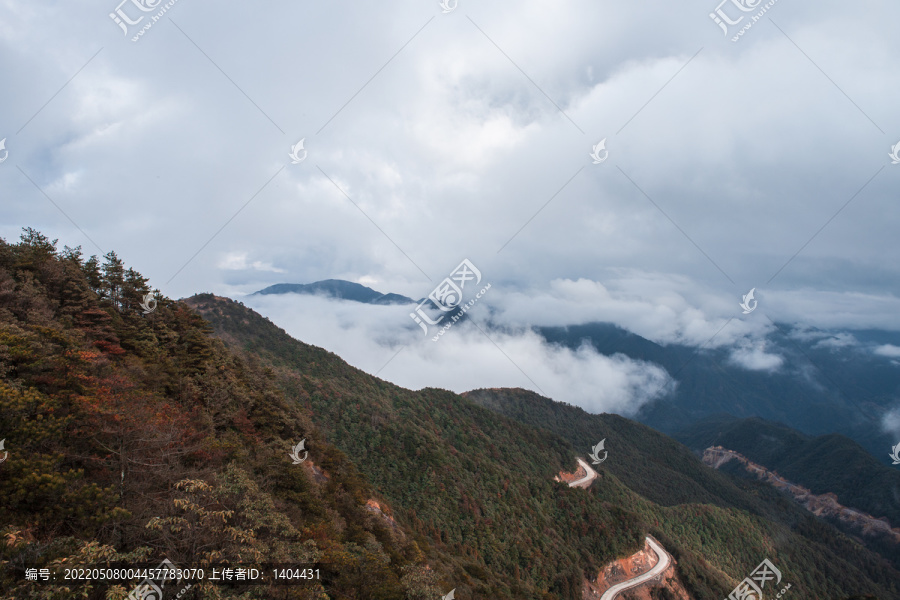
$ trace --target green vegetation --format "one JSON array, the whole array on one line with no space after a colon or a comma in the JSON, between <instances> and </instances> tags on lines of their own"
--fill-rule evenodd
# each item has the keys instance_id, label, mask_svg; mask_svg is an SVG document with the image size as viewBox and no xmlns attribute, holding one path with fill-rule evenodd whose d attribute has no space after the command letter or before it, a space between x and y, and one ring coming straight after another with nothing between
<instances>
[{"instance_id":1,"label":"green vegetation","mask_svg":"<svg viewBox=\"0 0 900 600\"><path fill-rule=\"evenodd\" d=\"M873 516L887 518L894 527L900 526L900 471L882 464L852 440L840 435L808 436L783 425L758 419L740 419L724 417L705 420L679 433L675 436L697 452L710 446L720 445L740 453L749 459L777 472L788 480L808 488L815 494L834 493L841 504L861 510ZM883 450L886 457L890 451L890 446Z\"/></svg>"},{"instance_id":2,"label":"green vegetation","mask_svg":"<svg viewBox=\"0 0 900 600\"><path fill-rule=\"evenodd\" d=\"M799 336L790 325L778 323L766 338L771 350L784 358L783 368L773 371L749 370L733 364L728 347L700 349L682 344L659 344L608 323L589 323L564 327L540 327L535 330L549 342L575 350L586 343L605 355L623 354L633 359L650 361L664 368L677 379L678 385L663 396L644 405L633 418L670 435L707 417L724 414L746 417L756 416L783 423L810 434L837 432L849 437L880 459L884 447L895 444L880 426L883 415L894 406L899 390L895 364L864 349L879 344L900 344L897 332L873 331L843 332L860 341L861 346L840 349L823 343L829 336L826 332L805 331L806 336Z\"/></svg>"},{"instance_id":3,"label":"green vegetation","mask_svg":"<svg viewBox=\"0 0 900 600\"><path fill-rule=\"evenodd\" d=\"M807 488L814 494L834 494L842 505L868 514L877 518L886 518L895 529L900 523L900 474L896 469L883 465L852 440L837 434L811 437L780 424L757 419L739 419L724 416L707 419L681 432L676 436L698 453L710 446L719 445L740 453L752 461L778 473L782 477ZM900 547L891 536L870 531L867 535L861 535L859 528L829 517L830 522L841 531L858 538L869 548L888 558L896 568L900 568ZM731 469L738 478L754 479L742 469Z\"/></svg>"},{"instance_id":4,"label":"green vegetation","mask_svg":"<svg viewBox=\"0 0 900 600\"><path fill-rule=\"evenodd\" d=\"M101 261L27 230L18 245L0 241L0 432L10 456L0 467L0 587L4 598L124 598L129 587L92 585L44 586L24 581L23 567L171 560L177 565L233 565L238 562L320 563L325 576L319 587L193 587L183 598L276 598L382 600L435 600L454 587L458 600L580 600L583 581L609 561L636 552L650 532L676 557L678 577L695 600L720 600L766 556L775 562L793 585L792 598L841 598L854 594L897 599L900 575L881 558L766 487L706 468L683 446L646 427L612 415L592 415L520 390L490 390L462 396L434 388L410 392L354 369L334 354L298 341L240 303L206 294L179 303L158 295L158 309L145 316L139 304L149 290L146 280L109 252ZM551 479L604 436L611 454L590 490L572 489ZM292 466L287 451L302 438L308 439L309 462ZM376 500L385 514L366 508L369 500Z\"/></svg>"},{"instance_id":5,"label":"green vegetation","mask_svg":"<svg viewBox=\"0 0 900 600\"><path fill-rule=\"evenodd\" d=\"M189 300L233 349L255 357L272 368L278 382L288 395L303 398L329 440L349 455L391 504L399 518L408 522L435 547L466 559L454 558L454 585L475 597L496 598L514 597L506 592L534 581L536 591L525 597L577 598L577 571L590 575L612 555L624 556L645 533L652 533L676 556L680 578L695 599L720 600L765 557L777 562L801 597L843 598L854 591L896 598L900 578L887 562L768 488L729 477L704 466L687 448L652 429L614 415L596 415L520 390L483 390L461 396L440 390L407 391L354 369L330 352L298 342L263 317L230 300L200 294ZM586 492L547 483L557 471L575 469L575 458L605 436L617 455L603 464L603 476ZM609 528L600 513L596 528L582 524L594 511L591 502L609 511L618 509L620 521ZM568 499L590 496L584 513ZM562 576L555 585L544 573L554 570ZM597 546L598 553L584 556L590 546Z\"/></svg>"},{"instance_id":6,"label":"green vegetation","mask_svg":"<svg viewBox=\"0 0 900 600\"><path fill-rule=\"evenodd\" d=\"M159 563L165 557L180 567L255 562L290 563L319 560L327 577L322 590L295 587L226 589L197 585L181 598L355 598L396 600L414 596L438 575L428 575L423 554L407 528L390 526L364 507L366 500L380 497L342 452L324 442L303 406L285 397L262 367L242 361L209 335L210 326L184 304L160 297L157 309L145 317L139 305L148 290L144 277L124 267L114 253L84 260L78 248L56 251L55 243L28 229L19 244L0 243L0 432L9 455L0 468L0 586L3 598L123 598L131 587L92 585L40 585L25 581L23 569L82 564L101 566L114 561ZM303 437L314 439L309 456L330 478L317 484L307 468L292 465L287 450Z\"/></svg>"},{"instance_id":7,"label":"green vegetation","mask_svg":"<svg viewBox=\"0 0 900 600\"><path fill-rule=\"evenodd\" d=\"M679 570L689 589L703 599L709 588L710 573L720 572L739 580L766 556L778 565L801 597L842 598L852 591L863 591L858 581L868 579L882 582L884 591L877 592L880 599L898 597L898 576L887 560L810 515L806 510L767 485L741 477L733 477L704 466L688 448L652 429L614 414L591 415L579 408L551 400L525 390L497 389L472 391L464 395L473 402L568 440L585 456L593 445L605 437L609 458L600 466L648 501L633 505L646 522L653 524L649 531L679 560ZM824 566L824 576L815 575Z\"/></svg>"},{"instance_id":8,"label":"green vegetation","mask_svg":"<svg viewBox=\"0 0 900 600\"><path fill-rule=\"evenodd\" d=\"M268 363L287 394L309 406L323 434L356 462L392 506L398 519L408 523L429 546L445 552L458 598L579 598L584 573L596 573L604 563L636 551L643 545L644 528L626 502L596 502L589 493L551 481L560 470L574 468L574 450L560 438L548 438L533 428L523 426L444 390L427 389L417 393L391 385L352 368L332 354L291 339L260 316L231 301L202 294L187 301L212 323L222 336ZM610 497L627 498L633 495L617 481L602 482L610 489Z\"/></svg>"}]
</instances>

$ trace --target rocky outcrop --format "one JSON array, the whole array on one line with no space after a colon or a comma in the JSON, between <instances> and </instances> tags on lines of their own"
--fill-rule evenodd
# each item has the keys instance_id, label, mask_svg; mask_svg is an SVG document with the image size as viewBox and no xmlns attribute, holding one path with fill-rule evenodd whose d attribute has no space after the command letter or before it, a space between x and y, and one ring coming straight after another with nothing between
<instances>
[{"instance_id":1,"label":"rocky outcrop","mask_svg":"<svg viewBox=\"0 0 900 600\"><path fill-rule=\"evenodd\" d=\"M718 446L714 446L704 450L702 462L716 469L733 460L740 462L748 472L769 484L790 494L795 500L817 516L835 518L851 526L865 536L883 536L895 543L900 543L900 529L891 527L890 523L884 518L877 518L852 508L846 507L840 504L835 494L829 493L818 495L814 494L808 489L784 479L775 472L749 460L737 452Z\"/></svg>"}]
</instances>

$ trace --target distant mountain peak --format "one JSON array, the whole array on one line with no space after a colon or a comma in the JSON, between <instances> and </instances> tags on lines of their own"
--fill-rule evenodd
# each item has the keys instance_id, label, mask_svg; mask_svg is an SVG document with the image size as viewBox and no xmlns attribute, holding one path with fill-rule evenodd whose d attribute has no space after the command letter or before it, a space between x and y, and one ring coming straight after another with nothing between
<instances>
[{"instance_id":1,"label":"distant mountain peak","mask_svg":"<svg viewBox=\"0 0 900 600\"><path fill-rule=\"evenodd\" d=\"M337 279L329 279L308 284L288 283L281 283L270 286L256 292L251 295L265 295L293 293L324 296L329 298L345 300L369 304L384 305L403 305L416 303L413 299L397 294L390 293L384 294L358 283Z\"/></svg>"}]
</instances>

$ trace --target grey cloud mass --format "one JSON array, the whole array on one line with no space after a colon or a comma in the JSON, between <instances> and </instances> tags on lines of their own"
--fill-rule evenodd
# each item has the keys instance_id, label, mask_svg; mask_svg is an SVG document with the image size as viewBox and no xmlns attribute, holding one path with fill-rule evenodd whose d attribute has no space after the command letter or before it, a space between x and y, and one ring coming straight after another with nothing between
<instances>
[{"instance_id":1,"label":"grey cloud mass","mask_svg":"<svg viewBox=\"0 0 900 600\"><path fill-rule=\"evenodd\" d=\"M478 266L495 287L479 309L506 330L491 333L519 367L468 327L434 345L400 353L380 375L413 387L529 386L524 370L546 391L600 409L629 410L672 382L653 365L548 347L527 331L529 326L611 321L659 343L704 344L733 317L712 345L733 345L732 361L750 369L777 370L782 360L764 345L773 320L809 327L900 329L899 167L888 154L900 140L900 51L895 41L900 5L890 2L777 3L735 43L709 18L717 2L611 4L581 1L460 2L445 15L437 2L220 4L179 0L135 42L108 16L119 7L133 19L153 16L132 2L0 2L0 134L10 155L0 166L0 237L14 241L26 225L90 254L114 250L170 298L206 291L238 298L274 283L342 278L420 299L465 257ZM293 309L273 299L252 304L299 338L344 354L356 365L375 373L410 334L409 316L297 300ZM744 316L737 304L750 288L757 288L758 312ZM604 138L610 157L595 165L588 153ZM301 138L308 155L295 165L288 153ZM880 356L897 357L894 347L881 347Z\"/></svg>"}]
</instances>

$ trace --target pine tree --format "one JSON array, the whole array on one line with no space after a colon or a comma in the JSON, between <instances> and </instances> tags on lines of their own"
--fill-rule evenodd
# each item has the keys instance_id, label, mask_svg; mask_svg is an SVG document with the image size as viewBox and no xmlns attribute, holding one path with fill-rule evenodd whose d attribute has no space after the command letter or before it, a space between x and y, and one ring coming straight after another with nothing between
<instances>
[{"instance_id":1,"label":"pine tree","mask_svg":"<svg viewBox=\"0 0 900 600\"><path fill-rule=\"evenodd\" d=\"M103 278L102 281L102 296L110 301L113 307L121 312L123 305L123 289L125 281L125 272L122 260L121 261L113 250L104 255L105 261L102 267Z\"/></svg>"}]
</instances>

